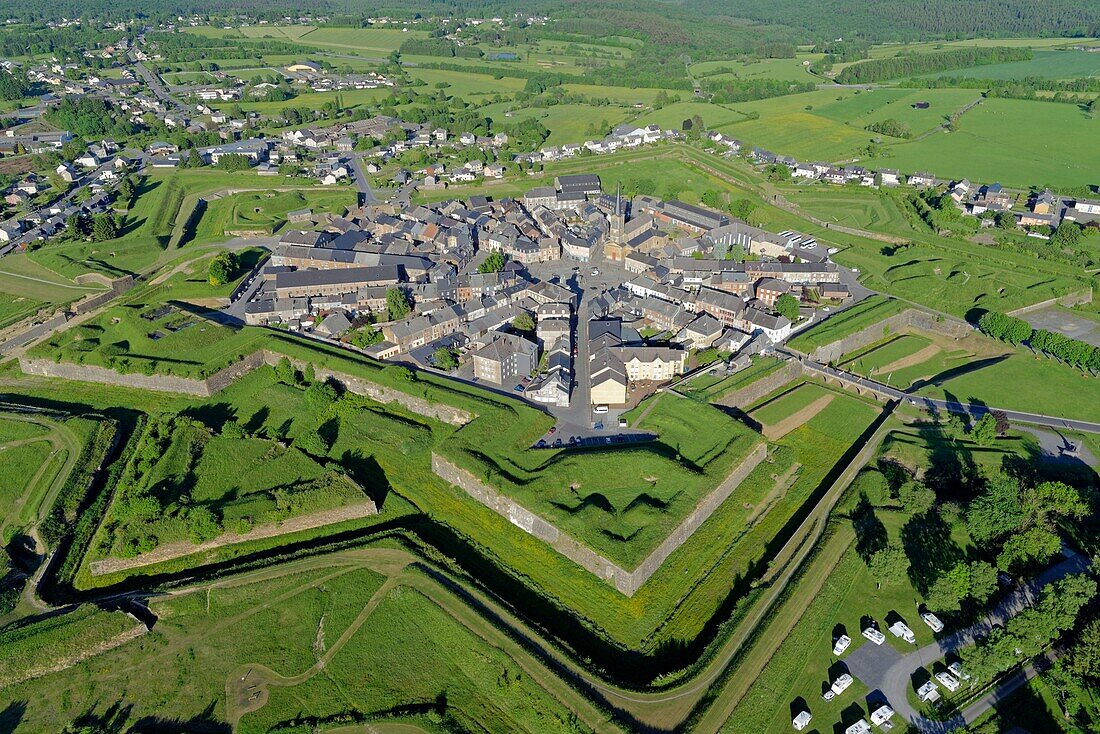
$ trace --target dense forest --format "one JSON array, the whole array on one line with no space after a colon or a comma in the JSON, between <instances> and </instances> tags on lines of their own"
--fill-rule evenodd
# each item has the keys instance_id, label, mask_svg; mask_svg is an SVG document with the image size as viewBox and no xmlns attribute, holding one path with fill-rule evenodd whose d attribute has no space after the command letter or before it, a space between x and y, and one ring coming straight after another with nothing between
<instances>
[{"instance_id":1,"label":"dense forest","mask_svg":"<svg viewBox=\"0 0 1100 734\"><path fill-rule=\"evenodd\" d=\"M761 27L753 28L754 22L766 26L765 35L787 35L801 43L853 37L874 41L889 41L942 38L1017 36L1100 36L1100 3L1058 0L1036 3L1023 0L841 0L682 0L675 2L608 0L548 0L538 3L505 0L316 0L307 7L284 0L132 0L121 4L112 0L25 0L4 10L7 16L25 20L71 17L125 18L136 14L153 19L168 19L185 13L224 16L240 13L273 19L305 13L325 14L342 23L354 23L373 15L406 17L451 15L456 17L522 13L544 13L556 18L573 18L592 25L603 24L614 34L639 30L653 43L690 46L705 38L704 46L727 33L726 45L739 48L761 37Z\"/></svg>"},{"instance_id":2,"label":"dense forest","mask_svg":"<svg viewBox=\"0 0 1100 734\"><path fill-rule=\"evenodd\" d=\"M741 17L803 29L820 38L858 37L877 42L945 38L1024 36L1096 36L1100 31L1100 3L1074 0L1048 0L1042 3L1016 0L848 0L703 0L692 7L707 13Z\"/></svg>"}]
</instances>

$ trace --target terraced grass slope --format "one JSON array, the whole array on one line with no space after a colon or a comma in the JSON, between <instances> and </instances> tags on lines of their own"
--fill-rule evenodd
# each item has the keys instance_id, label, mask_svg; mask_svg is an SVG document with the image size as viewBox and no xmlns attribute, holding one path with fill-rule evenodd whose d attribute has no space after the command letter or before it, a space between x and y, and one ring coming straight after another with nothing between
<instances>
[{"instance_id":1,"label":"terraced grass slope","mask_svg":"<svg viewBox=\"0 0 1100 734\"><path fill-rule=\"evenodd\" d=\"M875 295L847 309L827 318L819 324L799 333L787 343L793 349L807 353L813 352L816 348L837 341L905 310L905 305L899 301Z\"/></svg>"}]
</instances>

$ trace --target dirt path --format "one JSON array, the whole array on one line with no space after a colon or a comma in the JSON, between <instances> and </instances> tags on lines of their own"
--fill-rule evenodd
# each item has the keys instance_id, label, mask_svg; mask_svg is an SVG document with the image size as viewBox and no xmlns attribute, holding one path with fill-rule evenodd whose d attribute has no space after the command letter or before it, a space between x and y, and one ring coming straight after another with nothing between
<instances>
[{"instance_id":1,"label":"dirt path","mask_svg":"<svg viewBox=\"0 0 1100 734\"><path fill-rule=\"evenodd\" d=\"M831 403L835 396L830 394L820 397L810 404L779 422L775 424L763 427L763 434L770 441L776 441L810 420L823 410Z\"/></svg>"},{"instance_id":2,"label":"dirt path","mask_svg":"<svg viewBox=\"0 0 1100 734\"><path fill-rule=\"evenodd\" d=\"M775 502L782 498L793 483L802 465L796 461L781 475L776 478L774 486L752 510L746 520L746 531L756 525L758 521L762 518Z\"/></svg>"},{"instance_id":3,"label":"dirt path","mask_svg":"<svg viewBox=\"0 0 1100 734\"><path fill-rule=\"evenodd\" d=\"M110 558L90 563L90 574L96 576L143 567L157 563L238 543L283 535L370 516L377 514L377 509L373 501L368 501L356 504L293 518L277 523L259 526L246 533L226 532L213 540L200 544L183 541L161 545L154 550L132 558Z\"/></svg>"},{"instance_id":4,"label":"dirt path","mask_svg":"<svg viewBox=\"0 0 1100 734\"><path fill-rule=\"evenodd\" d=\"M876 375L882 375L923 363L933 358L941 351L939 346L935 344L929 344L918 351L905 357L903 357L879 368L873 373Z\"/></svg>"}]
</instances>

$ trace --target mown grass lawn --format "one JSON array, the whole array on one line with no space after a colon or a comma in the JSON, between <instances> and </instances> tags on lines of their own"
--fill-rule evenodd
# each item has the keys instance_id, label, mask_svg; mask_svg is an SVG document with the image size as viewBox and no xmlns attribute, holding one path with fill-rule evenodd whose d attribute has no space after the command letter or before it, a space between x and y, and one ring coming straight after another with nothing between
<instances>
[{"instance_id":1,"label":"mown grass lawn","mask_svg":"<svg viewBox=\"0 0 1100 734\"><path fill-rule=\"evenodd\" d=\"M982 367L953 376L942 383L921 388L919 394L943 399L950 397L966 402L980 402L993 407L1095 422L1098 418L1096 406L1100 405L1100 379L1045 357L1038 357L1018 350L1005 358Z\"/></svg>"}]
</instances>

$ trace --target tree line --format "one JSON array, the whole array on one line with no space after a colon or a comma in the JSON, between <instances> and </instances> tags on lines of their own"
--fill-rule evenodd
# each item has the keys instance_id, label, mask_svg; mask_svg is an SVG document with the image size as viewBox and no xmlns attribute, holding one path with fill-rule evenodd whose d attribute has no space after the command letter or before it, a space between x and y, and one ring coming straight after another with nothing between
<instances>
[{"instance_id":1,"label":"tree line","mask_svg":"<svg viewBox=\"0 0 1100 734\"><path fill-rule=\"evenodd\" d=\"M988 311L979 318L978 326L981 331L991 337L1016 346L1025 344L1035 351L1049 356L1083 371L1100 374L1100 348L1083 341L1067 337L1062 334L1043 329L1035 329L1026 321L1000 312Z\"/></svg>"},{"instance_id":2,"label":"tree line","mask_svg":"<svg viewBox=\"0 0 1100 734\"><path fill-rule=\"evenodd\" d=\"M983 65L1029 60L1034 56L1029 48L993 47L970 47L935 53L901 55L888 58L867 60L847 67L836 76L836 82L843 84L853 84L870 83L891 79Z\"/></svg>"}]
</instances>

